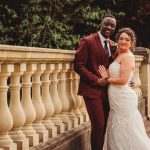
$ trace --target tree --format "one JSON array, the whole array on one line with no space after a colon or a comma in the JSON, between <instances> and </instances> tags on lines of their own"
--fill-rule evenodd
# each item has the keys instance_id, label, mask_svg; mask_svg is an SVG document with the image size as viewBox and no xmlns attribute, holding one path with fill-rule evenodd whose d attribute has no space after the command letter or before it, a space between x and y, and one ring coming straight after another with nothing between
<instances>
[{"instance_id":1,"label":"tree","mask_svg":"<svg viewBox=\"0 0 150 150\"><path fill-rule=\"evenodd\" d=\"M52 1L46 0L8 0L10 1L1 0L0 5L0 34L1 32L0 42L3 44L19 45L28 46L42 47L62 49L75 49L76 45L81 37L90 34L99 30L99 24L102 17L106 14L111 14L115 15L118 21L117 29L126 26L132 27L136 31L138 38L138 46L142 46L149 47L149 24L147 21L149 17L149 12L150 4L148 0L104 0L106 1L100 0L50 0Z\"/></svg>"},{"instance_id":2,"label":"tree","mask_svg":"<svg viewBox=\"0 0 150 150\"><path fill-rule=\"evenodd\" d=\"M0 7L2 11L2 15L0 15L1 23L0 30L4 34L0 38L0 42L4 44L22 45L27 46L49 47L50 48L73 49L81 37L92 32L96 31L99 27L99 20L103 15L107 13L111 13L111 10L103 10L93 5L94 1L90 0L83 1L79 0L50 0L52 1L46 0L28 0L15 3L17 2L13 1L15 2L2 1Z\"/></svg>"},{"instance_id":3,"label":"tree","mask_svg":"<svg viewBox=\"0 0 150 150\"><path fill-rule=\"evenodd\" d=\"M148 0L120 0L118 1L115 9L115 13L119 14L123 14L118 16L118 28L125 27L125 26L130 27L136 32L137 38L137 44L138 46L149 47L150 49L150 32L149 28L150 26L150 22L148 21L150 18L150 1Z\"/></svg>"}]
</instances>

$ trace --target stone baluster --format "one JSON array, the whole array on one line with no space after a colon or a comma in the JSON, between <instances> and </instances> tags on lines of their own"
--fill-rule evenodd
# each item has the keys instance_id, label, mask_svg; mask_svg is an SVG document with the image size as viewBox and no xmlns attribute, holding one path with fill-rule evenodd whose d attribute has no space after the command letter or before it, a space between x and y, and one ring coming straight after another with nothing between
<instances>
[{"instance_id":1,"label":"stone baluster","mask_svg":"<svg viewBox=\"0 0 150 150\"><path fill-rule=\"evenodd\" d=\"M27 64L26 66L26 70L23 75L22 80L22 99L21 101L23 109L25 113L26 118L24 126L22 128L23 133L24 133L29 140L29 146L35 146L39 144L39 136L36 132L32 126L32 124L36 117L36 113L32 102L31 95L31 75L32 75L34 70L36 70L36 64Z\"/></svg>"},{"instance_id":2,"label":"stone baluster","mask_svg":"<svg viewBox=\"0 0 150 150\"><path fill-rule=\"evenodd\" d=\"M83 122L88 122L89 121L89 117L85 106L84 100L82 96L79 96L81 101L79 102L81 102L79 106L79 109L83 117ZM77 76L76 80L78 81L76 81L78 86L79 86L79 81L80 79L78 75Z\"/></svg>"},{"instance_id":3,"label":"stone baluster","mask_svg":"<svg viewBox=\"0 0 150 150\"><path fill-rule=\"evenodd\" d=\"M69 103L66 93L66 76L65 76L67 71L67 67L66 65L68 64L60 64L58 65L62 65L61 68L60 73L58 75L58 81L59 79L58 88L58 92L60 100L62 105L61 118L62 121L65 125L65 130L70 130L72 125L72 123L68 115Z\"/></svg>"},{"instance_id":4,"label":"stone baluster","mask_svg":"<svg viewBox=\"0 0 150 150\"><path fill-rule=\"evenodd\" d=\"M14 73L13 71L10 77L11 81L10 88L11 97L10 95L10 103L9 108L11 112L13 119L13 127L11 131L10 130L10 135L13 140L17 145L17 149L21 150L25 150L29 149L29 141L24 134L21 129L25 122L26 117L20 101L20 90L21 86L20 82L20 78L23 73L24 70L25 72L26 66L25 64L15 64L14 67Z\"/></svg>"},{"instance_id":5,"label":"stone baluster","mask_svg":"<svg viewBox=\"0 0 150 150\"><path fill-rule=\"evenodd\" d=\"M78 89L78 78L79 78L77 74L73 71L72 74L73 72L73 86L72 87L73 91L72 89L74 96L76 102L75 111L74 111L76 116L78 117L78 123L81 124L83 123L83 116L79 110L79 108L81 104L81 97L77 95Z\"/></svg>"},{"instance_id":6,"label":"stone baluster","mask_svg":"<svg viewBox=\"0 0 150 150\"><path fill-rule=\"evenodd\" d=\"M34 71L34 73L32 77L32 100L34 107L34 108L36 112L36 117L34 122L33 125L34 128L39 135L39 140L40 142L44 142L47 141L48 137L48 132L45 127L42 123L42 121L44 118L46 113L44 105L42 100L41 93L41 82L40 78L42 73L43 73L43 70L45 70L45 65L43 64L39 64L37 65L37 69L38 70Z\"/></svg>"},{"instance_id":7,"label":"stone baluster","mask_svg":"<svg viewBox=\"0 0 150 150\"><path fill-rule=\"evenodd\" d=\"M88 122L89 120L89 118L86 108L83 97L81 95L81 104L79 109L81 112L83 116L83 120L84 122Z\"/></svg>"},{"instance_id":8,"label":"stone baluster","mask_svg":"<svg viewBox=\"0 0 150 150\"><path fill-rule=\"evenodd\" d=\"M139 57L140 58L136 57L135 68L135 69L132 80L135 82L135 86L134 90L135 90L139 100L140 99L142 98L142 92L140 88L141 84L141 82L139 74L139 67L141 66L141 62L143 59Z\"/></svg>"},{"instance_id":9,"label":"stone baluster","mask_svg":"<svg viewBox=\"0 0 150 150\"><path fill-rule=\"evenodd\" d=\"M69 115L69 116L72 121L73 126L74 128L78 126L78 119L74 113L74 112L76 105L72 90L72 79L73 81L72 75L72 71L73 67L72 64L68 64L69 66L68 70L66 74L66 93L69 103L69 107L68 111L70 112Z\"/></svg>"},{"instance_id":10,"label":"stone baluster","mask_svg":"<svg viewBox=\"0 0 150 150\"><path fill-rule=\"evenodd\" d=\"M135 85L134 89L138 97L138 107L141 114L144 120L146 118L145 115L145 98L143 96L141 88L141 84L140 73L140 69L141 63L143 60L143 56L141 56L135 55L135 61L136 59L135 65L135 69L133 77L134 83L135 81Z\"/></svg>"},{"instance_id":11,"label":"stone baluster","mask_svg":"<svg viewBox=\"0 0 150 150\"><path fill-rule=\"evenodd\" d=\"M13 124L13 120L12 116L8 107L7 100L7 90L8 92L7 80L9 76L13 70L13 65L1 64L0 65L0 148L4 150L16 150L17 148L17 146L15 142L14 144L8 133L8 131L12 128Z\"/></svg>"},{"instance_id":12,"label":"stone baluster","mask_svg":"<svg viewBox=\"0 0 150 150\"><path fill-rule=\"evenodd\" d=\"M60 71L59 64L51 64L51 66L52 72L50 76L51 80L50 89L50 94L54 107L54 113L52 118L51 119L54 123L57 128L57 133L60 134L58 133L63 133L65 129L64 123L62 123L62 122L59 115L60 115L62 109L62 105L58 95L58 74Z\"/></svg>"},{"instance_id":13,"label":"stone baluster","mask_svg":"<svg viewBox=\"0 0 150 150\"><path fill-rule=\"evenodd\" d=\"M54 137L57 135L57 129L55 125L54 127L54 123L51 120L51 118L54 112L54 108L50 95L50 73L52 72L51 68L51 64L46 64L46 69L43 74L42 77L42 99L45 107L46 113L45 117L44 118L43 123L46 128L49 132L49 138Z\"/></svg>"}]
</instances>

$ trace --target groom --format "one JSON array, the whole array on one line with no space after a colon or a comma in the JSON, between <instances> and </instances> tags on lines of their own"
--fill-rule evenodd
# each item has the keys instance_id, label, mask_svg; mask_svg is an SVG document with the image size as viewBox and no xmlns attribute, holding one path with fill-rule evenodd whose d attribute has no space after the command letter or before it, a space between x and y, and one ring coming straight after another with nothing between
<instances>
[{"instance_id":1,"label":"groom","mask_svg":"<svg viewBox=\"0 0 150 150\"><path fill-rule=\"evenodd\" d=\"M92 35L90 35L82 39L81 40L77 49L77 50L74 63L74 68L76 72L80 75L80 80L78 92L79 95L83 96L87 110L91 123L91 144L92 150L102 150L106 125L107 118L109 110L108 98L107 93L107 84L106 79L102 78L99 73L98 70L99 65L104 65L108 69L109 65L113 60L114 50L113 52L112 45L115 43L108 38L114 33L116 26L116 21L115 17L111 15L107 15L102 19L101 24L100 31Z\"/></svg>"}]
</instances>

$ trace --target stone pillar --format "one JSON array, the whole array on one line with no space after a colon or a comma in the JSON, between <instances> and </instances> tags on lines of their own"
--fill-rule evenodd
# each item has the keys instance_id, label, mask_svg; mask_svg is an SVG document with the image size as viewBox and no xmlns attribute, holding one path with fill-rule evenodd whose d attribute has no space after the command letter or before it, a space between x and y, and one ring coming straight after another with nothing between
<instances>
[{"instance_id":1,"label":"stone pillar","mask_svg":"<svg viewBox=\"0 0 150 150\"><path fill-rule=\"evenodd\" d=\"M51 118L54 112L54 108L50 95L50 73L52 72L51 70L51 66L50 64L46 64L46 69L43 74L42 77L42 99L45 107L46 113L43 121L42 121L44 125L49 132L49 138L54 137L57 135L57 129L55 125L54 127L54 123L51 120Z\"/></svg>"},{"instance_id":2,"label":"stone pillar","mask_svg":"<svg viewBox=\"0 0 150 150\"><path fill-rule=\"evenodd\" d=\"M0 148L4 150L17 150L17 147L15 143L14 144L8 133L8 131L12 128L13 124L13 120L12 116L8 107L7 100L7 93L8 89L7 82L8 77L11 73L13 70L13 66L11 65L3 64L5 65L1 64L0 65Z\"/></svg>"},{"instance_id":3,"label":"stone pillar","mask_svg":"<svg viewBox=\"0 0 150 150\"><path fill-rule=\"evenodd\" d=\"M69 116L72 121L73 126L74 128L78 126L78 119L74 113L74 112L76 105L75 99L72 91L73 90L72 87L72 83L73 77L72 72L73 66L72 64L68 64L69 66L68 70L66 74L66 91L67 97L69 101L69 107L68 112L69 110Z\"/></svg>"},{"instance_id":4,"label":"stone pillar","mask_svg":"<svg viewBox=\"0 0 150 150\"><path fill-rule=\"evenodd\" d=\"M14 69L14 73L13 71L10 77L11 81L10 88L11 97L10 95L10 103L9 108L13 117L13 127L10 133L10 135L13 140L17 145L17 149L21 150L25 150L29 149L29 141L24 134L21 129L25 122L25 114L20 101L20 89L21 87L20 82L20 78L23 72L26 68L26 65L24 64L15 64Z\"/></svg>"},{"instance_id":5,"label":"stone pillar","mask_svg":"<svg viewBox=\"0 0 150 150\"><path fill-rule=\"evenodd\" d=\"M67 70L66 65L68 64L58 64L61 65L61 69L59 74L58 75L58 79L59 81L58 86L58 90L59 98L61 102L62 106L61 117L62 122L65 124L65 130L70 130L72 125L71 119L70 121L68 114L67 116L68 112L69 106L69 104L66 94L66 75L65 77Z\"/></svg>"},{"instance_id":6,"label":"stone pillar","mask_svg":"<svg viewBox=\"0 0 150 150\"><path fill-rule=\"evenodd\" d=\"M64 123L62 123L62 120L60 118L60 114L62 109L62 105L60 99L59 100L58 89L58 74L60 71L59 64L51 64L51 66L52 72L50 76L51 80L50 89L50 94L54 107L54 113L51 119L54 123L57 128L57 133L60 134L58 133L63 133L65 129Z\"/></svg>"},{"instance_id":7,"label":"stone pillar","mask_svg":"<svg viewBox=\"0 0 150 150\"><path fill-rule=\"evenodd\" d=\"M135 54L138 55L144 56L143 59L144 59L140 67L140 73L141 85L140 89L141 88L143 96L145 100L145 112L144 112L147 118L150 118L150 49L142 47L137 47L135 51Z\"/></svg>"},{"instance_id":8,"label":"stone pillar","mask_svg":"<svg viewBox=\"0 0 150 150\"><path fill-rule=\"evenodd\" d=\"M39 136L36 132L32 126L32 124L36 117L36 113L32 102L31 95L31 75L32 75L34 70L36 70L36 65L34 64L26 64L26 70L23 75L22 80L22 99L21 101L23 109L25 113L26 118L24 126L22 128L23 133L24 133L29 140L29 145L30 147L35 146L39 144Z\"/></svg>"},{"instance_id":9,"label":"stone pillar","mask_svg":"<svg viewBox=\"0 0 150 150\"><path fill-rule=\"evenodd\" d=\"M44 105L42 100L41 93L41 82L40 78L42 73L43 73L43 70L45 70L45 65L43 64L39 64L37 65L37 69L34 73L32 77L32 100L34 107L34 108L36 112L36 117L34 122L33 125L34 128L39 135L39 140L40 142L44 142L48 140L48 132L45 127L42 123L42 121L44 118L46 113Z\"/></svg>"}]
</instances>

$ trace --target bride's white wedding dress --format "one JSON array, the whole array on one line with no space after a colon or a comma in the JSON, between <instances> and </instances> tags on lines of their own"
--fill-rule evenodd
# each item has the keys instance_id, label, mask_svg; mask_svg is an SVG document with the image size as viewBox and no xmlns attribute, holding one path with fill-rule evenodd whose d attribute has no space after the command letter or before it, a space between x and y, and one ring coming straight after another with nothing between
<instances>
[{"instance_id":1,"label":"bride's white wedding dress","mask_svg":"<svg viewBox=\"0 0 150 150\"><path fill-rule=\"evenodd\" d=\"M108 88L108 92L110 107L110 112L106 131L104 145L103 150L150 150L150 140L147 135L145 129L141 114L138 110L138 99L136 94L134 90L130 87L128 83L124 85L120 85L110 84ZM119 77L120 71L120 64L115 61L110 65L109 70L110 77ZM133 73L131 73L129 80L130 81L132 77Z\"/></svg>"}]
</instances>

